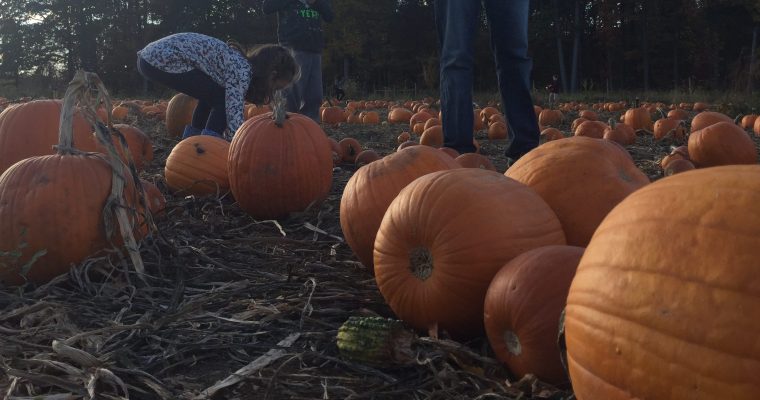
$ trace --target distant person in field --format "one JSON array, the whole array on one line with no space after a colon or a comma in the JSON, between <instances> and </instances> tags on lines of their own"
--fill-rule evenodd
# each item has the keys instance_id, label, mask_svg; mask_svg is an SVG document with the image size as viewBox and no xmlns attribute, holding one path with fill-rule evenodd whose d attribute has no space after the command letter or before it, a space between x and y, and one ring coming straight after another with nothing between
<instances>
[{"instance_id":1,"label":"distant person in field","mask_svg":"<svg viewBox=\"0 0 760 400\"><path fill-rule=\"evenodd\" d=\"M286 91L287 107L288 111L303 114L318 122L319 118L319 109L322 103L323 92L321 54L324 47L324 37L322 27L322 21L331 22L334 16L330 0L263 0L263 10L265 14L277 13L278 21L278 39L280 44L294 49L296 62L300 67L301 73L300 78Z\"/></svg>"},{"instance_id":2,"label":"distant person in field","mask_svg":"<svg viewBox=\"0 0 760 400\"><path fill-rule=\"evenodd\" d=\"M228 128L232 137L244 120L244 101L258 104L268 104L275 91L286 87L298 76L298 67L290 49L272 44L261 45L246 53L238 43L231 41L227 43L215 38L196 33L177 33L150 43L138 52L137 70L146 78L198 99L191 124L186 126L182 138L200 134L221 137L225 137L224 131Z\"/></svg>"},{"instance_id":3,"label":"distant person in field","mask_svg":"<svg viewBox=\"0 0 760 400\"><path fill-rule=\"evenodd\" d=\"M529 77L533 61L527 56L528 42L527 36L529 0L435 0L434 7L440 50L440 90L444 146L451 147L462 153L476 151L473 142L473 111L472 104L474 41L480 22L481 7L484 7L491 37L491 47L494 55L499 88L503 108L513 140L505 153L510 164L539 144L539 131L530 90Z\"/></svg>"},{"instance_id":4,"label":"distant person in field","mask_svg":"<svg viewBox=\"0 0 760 400\"><path fill-rule=\"evenodd\" d=\"M335 98L340 102L341 102L345 96L345 92L343 89L344 84L345 80L345 78L346 77L338 79L337 76L334 81L333 88L335 96Z\"/></svg>"},{"instance_id":5,"label":"distant person in field","mask_svg":"<svg viewBox=\"0 0 760 400\"><path fill-rule=\"evenodd\" d=\"M559 80L556 74L552 76L552 80L546 87L546 89L549 93L549 103L551 108L555 107L557 103L559 90Z\"/></svg>"}]
</instances>

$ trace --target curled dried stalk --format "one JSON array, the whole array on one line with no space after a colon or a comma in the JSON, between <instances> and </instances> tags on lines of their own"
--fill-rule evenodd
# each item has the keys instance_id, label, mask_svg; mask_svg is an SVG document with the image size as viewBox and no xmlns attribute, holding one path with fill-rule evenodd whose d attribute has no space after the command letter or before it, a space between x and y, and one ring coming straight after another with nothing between
<instances>
[{"instance_id":1,"label":"curled dried stalk","mask_svg":"<svg viewBox=\"0 0 760 400\"><path fill-rule=\"evenodd\" d=\"M127 156L131 166L127 166L123 163L113 142L111 132L113 128L111 115L112 103L109 95L103 83L95 73L79 70L69 85L64 96L59 128L59 143L56 150L59 155L67 155L86 154L74 147L73 138L73 117L77 111L81 112L87 121L93 126L97 140L102 145L106 152L104 159L110 166L112 170L112 179L111 192L105 203L103 214L106 236L110 242L114 232L114 215L117 221L120 232L131 260L140 277L144 279L144 265L138 249L137 243L133 235L135 218L130 219L126 210L133 210L125 199L124 190L127 178L135 182L135 189L145 201L145 195L136 172L123 135L117 135L120 139L123 151ZM97 120L97 109L101 103L105 106L107 113L107 127Z\"/></svg>"},{"instance_id":2,"label":"curled dried stalk","mask_svg":"<svg viewBox=\"0 0 760 400\"><path fill-rule=\"evenodd\" d=\"M284 94L282 90L275 91L274 97L272 103L273 112L272 117L278 127L281 127L287 118L286 105L286 100Z\"/></svg>"}]
</instances>

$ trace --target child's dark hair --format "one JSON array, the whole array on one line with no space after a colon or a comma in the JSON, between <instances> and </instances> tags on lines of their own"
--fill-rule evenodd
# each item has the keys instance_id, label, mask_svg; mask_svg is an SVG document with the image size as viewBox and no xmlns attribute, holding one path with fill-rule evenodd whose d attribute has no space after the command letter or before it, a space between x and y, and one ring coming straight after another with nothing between
<instances>
[{"instance_id":1,"label":"child's dark hair","mask_svg":"<svg viewBox=\"0 0 760 400\"><path fill-rule=\"evenodd\" d=\"M273 82L280 81L284 81L291 82L297 80L299 73L299 69L291 50L282 46L274 44L264 44L257 46L246 52L244 48L238 43L234 41L228 41L227 44L231 47L239 51L245 56L252 68L252 78L246 96L246 100L256 104L266 104L272 99L274 92Z\"/></svg>"}]
</instances>

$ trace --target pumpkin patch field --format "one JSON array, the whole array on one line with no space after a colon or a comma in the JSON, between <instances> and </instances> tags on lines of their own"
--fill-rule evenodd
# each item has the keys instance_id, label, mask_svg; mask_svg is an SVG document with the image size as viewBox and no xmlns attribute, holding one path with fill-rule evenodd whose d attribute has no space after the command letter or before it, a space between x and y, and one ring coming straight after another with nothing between
<instances>
[{"instance_id":1,"label":"pumpkin patch field","mask_svg":"<svg viewBox=\"0 0 760 400\"><path fill-rule=\"evenodd\" d=\"M760 164L760 120L719 104L648 101L564 102L553 109L536 106L536 117L542 129L540 145L508 167L509 124L495 100L474 106L476 153L459 154L443 145L438 98L330 101L324 104L320 122L270 107L246 106L246 121L230 141L205 135L179 139L194 104L180 95L163 99L102 99L81 88L62 99L8 99L0 118L0 393L8 399L555 399L760 399L760 341L756 338L760 325ZM85 74L79 84L100 80Z\"/></svg>"}]
</instances>

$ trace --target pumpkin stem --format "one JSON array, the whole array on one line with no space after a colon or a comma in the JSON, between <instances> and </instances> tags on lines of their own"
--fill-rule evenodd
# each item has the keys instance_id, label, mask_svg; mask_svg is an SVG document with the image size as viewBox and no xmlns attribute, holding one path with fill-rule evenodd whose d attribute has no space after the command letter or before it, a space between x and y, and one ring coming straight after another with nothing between
<instances>
[{"instance_id":1,"label":"pumpkin stem","mask_svg":"<svg viewBox=\"0 0 760 400\"><path fill-rule=\"evenodd\" d=\"M418 247L410 250L410 268L413 275L423 281L427 279L432 275L433 269L433 258L428 248Z\"/></svg>"},{"instance_id":2,"label":"pumpkin stem","mask_svg":"<svg viewBox=\"0 0 760 400\"><path fill-rule=\"evenodd\" d=\"M86 154L73 147L73 119L75 112L79 111L94 128L97 140L106 149L106 156L102 157L112 168L112 179L111 192L105 203L103 214L106 235L109 240L113 235L113 219L115 215L121 235L131 259L140 277L144 279L144 266L133 233L136 210L129 206L124 197L124 189L127 179L131 179L134 183L137 198L143 204L146 216L146 221L150 221L147 204L147 199L132 160L129 158L129 168L123 163L113 143L111 131L115 131L122 144L122 150L129 156L129 151L124 136L113 128L111 115L112 105L109 94L99 77L94 73L78 70L68 87L64 96L59 129L59 142L57 149L58 155ZM97 109L102 103L106 107L108 127L98 120ZM130 220L126 210L131 210L133 215Z\"/></svg>"},{"instance_id":3,"label":"pumpkin stem","mask_svg":"<svg viewBox=\"0 0 760 400\"><path fill-rule=\"evenodd\" d=\"M282 127L284 122L287 117L286 106L286 102L284 94L282 90L279 90L275 92L274 98L272 103L273 113L272 117L278 127Z\"/></svg>"}]
</instances>

